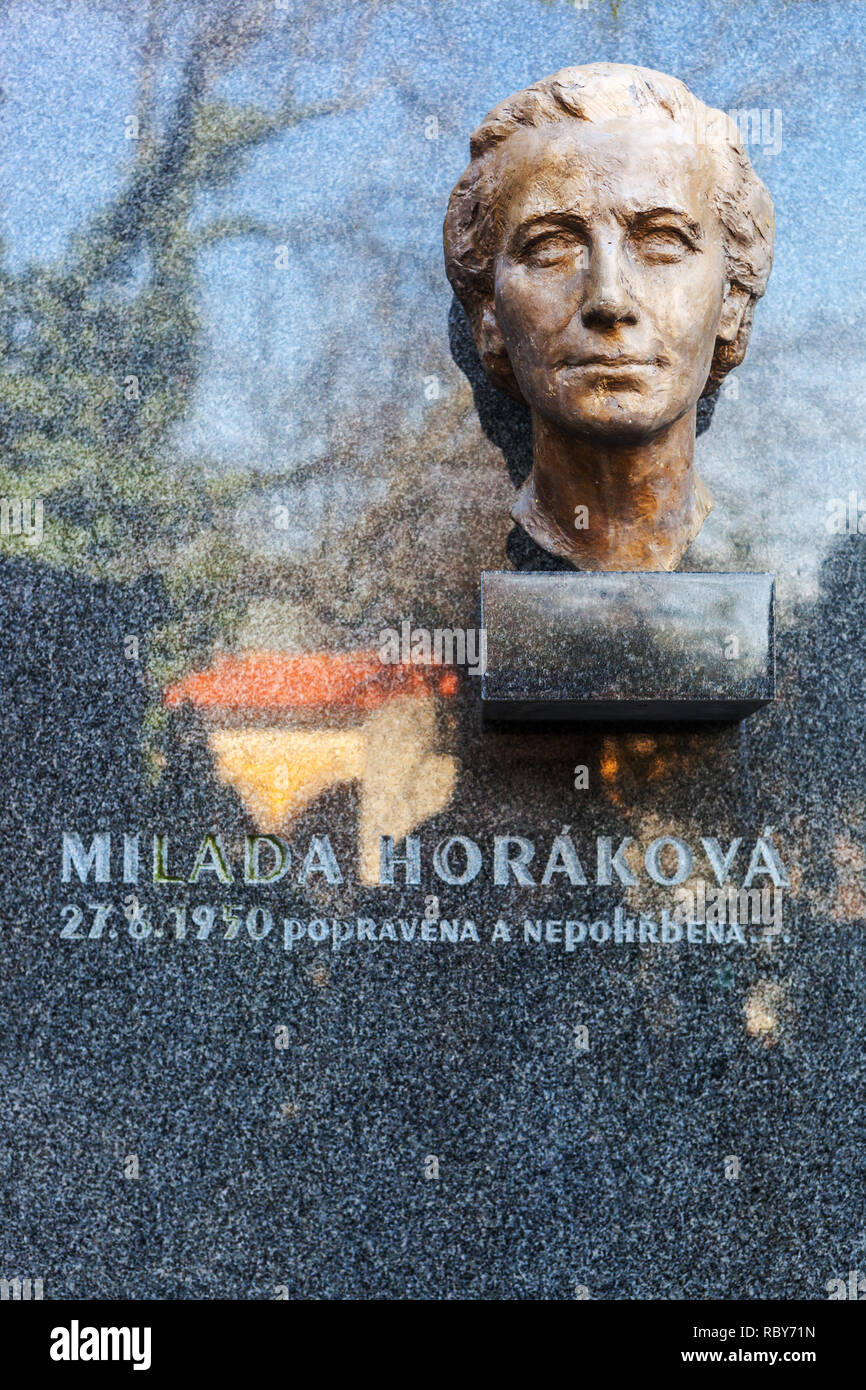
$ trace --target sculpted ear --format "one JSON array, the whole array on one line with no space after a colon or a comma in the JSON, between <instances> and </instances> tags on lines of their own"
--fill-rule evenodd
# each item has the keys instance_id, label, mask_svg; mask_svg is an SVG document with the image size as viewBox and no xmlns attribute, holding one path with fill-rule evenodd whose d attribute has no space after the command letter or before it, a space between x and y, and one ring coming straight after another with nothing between
<instances>
[{"instance_id":1,"label":"sculpted ear","mask_svg":"<svg viewBox=\"0 0 866 1390\"><path fill-rule=\"evenodd\" d=\"M749 340L757 297L737 285L727 284L716 339L715 348L709 376L702 393L703 397L711 395L717 390L727 374L738 366L744 359Z\"/></svg>"},{"instance_id":2,"label":"sculpted ear","mask_svg":"<svg viewBox=\"0 0 866 1390\"><path fill-rule=\"evenodd\" d=\"M473 328L476 345L482 364L488 376L493 384L518 400L523 401L508 355L504 339L499 326L492 300L485 300L474 316Z\"/></svg>"},{"instance_id":3,"label":"sculpted ear","mask_svg":"<svg viewBox=\"0 0 866 1390\"><path fill-rule=\"evenodd\" d=\"M732 283L727 283L717 335L718 339L725 343L733 343L737 339L742 325L745 312L751 297L747 291Z\"/></svg>"}]
</instances>

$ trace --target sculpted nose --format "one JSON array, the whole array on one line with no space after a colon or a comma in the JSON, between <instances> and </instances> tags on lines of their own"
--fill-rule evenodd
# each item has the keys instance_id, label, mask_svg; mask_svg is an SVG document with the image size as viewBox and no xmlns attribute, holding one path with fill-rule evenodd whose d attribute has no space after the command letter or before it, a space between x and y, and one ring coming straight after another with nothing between
<instances>
[{"instance_id":1,"label":"sculpted nose","mask_svg":"<svg viewBox=\"0 0 866 1390\"><path fill-rule=\"evenodd\" d=\"M591 256L588 276L584 286L585 295L581 308L582 321L586 327L611 328L620 323L635 323L637 319L637 309L628 287L620 260L615 248L609 244L595 247Z\"/></svg>"}]
</instances>

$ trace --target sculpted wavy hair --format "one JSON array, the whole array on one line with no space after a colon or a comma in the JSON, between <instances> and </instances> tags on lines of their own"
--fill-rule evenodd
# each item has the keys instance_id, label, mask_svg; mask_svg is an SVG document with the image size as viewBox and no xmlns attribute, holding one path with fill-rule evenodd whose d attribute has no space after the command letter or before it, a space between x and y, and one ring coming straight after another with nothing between
<instances>
[{"instance_id":1,"label":"sculpted wavy hair","mask_svg":"<svg viewBox=\"0 0 866 1390\"><path fill-rule=\"evenodd\" d=\"M716 167L714 205L722 226L728 281L749 295L737 338L730 344L718 340L703 395L713 394L727 373L742 363L748 345L755 305L766 289L773 257L774 212L770 195L752 167L731 117L700 102L678 79L638 66L601 63L565 68L514 95L491 110L470 138L470 162L451 194L444 226L445 271L469 319L485 369L495 385L522 399L507 357L487 351L481 330L483 309L493 301L495 260L501 242L498 204L499 150L511 134L526 126L538 127L573 120L595 123L630 115L671 119L696 143L708 147Z\"/></svg>"}]
</instances>

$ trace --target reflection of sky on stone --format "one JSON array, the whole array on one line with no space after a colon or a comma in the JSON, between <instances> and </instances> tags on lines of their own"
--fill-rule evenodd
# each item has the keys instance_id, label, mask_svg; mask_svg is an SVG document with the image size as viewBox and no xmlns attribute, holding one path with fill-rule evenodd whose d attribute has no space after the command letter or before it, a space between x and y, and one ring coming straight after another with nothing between
<instances>
[{"instance_id":1,"label":"reflection of sky on stone","mask_svg":"<svg viewBox=\"0 0 866 1390\"><path fill-rule=\"evenodd\" d=\"M366 108L292 130L255 153L233 189L213 195L211 211L251 213L287 234L292 268L275 272L271 242L255 239L232 242L202 260L202 298L209 330L208 364L181 443L186 451L229 466L279 466L328 448L332 421L348 410L375 419L382 396L417 414L425 371L436 370L453 386L463 380L444 347L449 297L441 262L441 221L449 189L466 162L469 131L494 101L559 66L593 60L634 61L675 73L713 106L781 109L783 147L778 155L753 147L751 153L775 200L778 222L777 258L768 296L758 309L752 351L738 374L738 398L721 398L712 428L699 444L699 462L718 504L691 556L701 566L730 567L733 542L750 548L736 563L779 571L782 599L788 574L808 594L826 541L825 502L862 478L862 314L866 265L861 223L866 117L862 104L863 6L855 2L623 0L615 21L605 0L593 0L588 10L537 0L480 0L470 8L445 0L417 0L378 18L358 80L386 82ZM67 235L116 190L127 153L123 120L135 106L136 52L147 7L11 4L4 39L4 233L13 265L58 254ZM288 18L278 15L277 29L224 84L226 94L270 104L276 99L292 36ZM301 97L316 99L331 92L339 72L331 62L303 68ZM346 24L346 9L336 4L323 34L332 53ZM427 116L439 117L439 142L424 139ZM191 10L177 8L178 33L189 29Z\"/></svg>"},{"instance_id":2,"label":"reflection of sky on stone","mask_svg":"<svg viewBox=\"0 0 866 1390\"><path fill-rule=\"evenodd\" d=\"M245 541L251 551L264 555L282 552L301 557L311 555L327 544L335 544L340 531L356 524L367 506L382 502L388 493L384 479L365 479L345 468L336 468L324 477L314 479L305 486L303 511L297 509L294 490L286 487L252 497L238 507L235 522L238 543Z\"/></svg>"}]
</instances>

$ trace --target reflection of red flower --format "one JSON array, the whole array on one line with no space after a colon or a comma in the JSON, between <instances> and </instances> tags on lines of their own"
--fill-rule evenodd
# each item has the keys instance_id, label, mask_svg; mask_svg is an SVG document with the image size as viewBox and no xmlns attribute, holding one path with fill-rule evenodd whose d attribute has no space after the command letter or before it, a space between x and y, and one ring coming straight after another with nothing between
<instances>
[{"instance_id":1,"label":"reflection of red flower","mask_svg":"<svg viewBox=\"0 0 866 1390\"><path fill-rule=\"evenodd\" d=\"M187 701L197 707L231 710L306 708L340 708L362 711L377 709L398 695L455 695L458 677L452 666L383 663L376 652L329 652L292 655L272 653L251 653L241 656L221 656L208 670L191 673L165 691L165 703L172 707Z\"/></svg>"}]
</instances>

